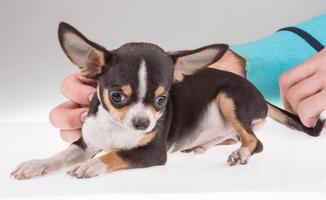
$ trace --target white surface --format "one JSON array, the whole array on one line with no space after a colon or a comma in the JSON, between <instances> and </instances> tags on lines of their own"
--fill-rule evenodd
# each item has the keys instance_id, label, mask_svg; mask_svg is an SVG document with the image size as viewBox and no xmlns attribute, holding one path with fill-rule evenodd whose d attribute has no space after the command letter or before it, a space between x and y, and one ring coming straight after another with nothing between
<instances>
[{"instance_id":1,"label":"white surface","mask_svg":"<svg viewBox=\"0 0 326 200\"><path fill-rule=\"evenodd\" d=\"M67 146L59 138L57 131L46 123L14 124L0 124L0 150L2 157L0 161L0 198L31 197L50 197L54 198L81 195L91 197L98 195L108 195L118 193L126 194L131 193L193 193L210 192L218 194L258 194L262 192L274 194L291 193L311 193L319 193L326 194L326 161L325 157L326 147L326 136L325 132L318 138L310 137L302 133L290 130L269 119L265 126L257 134L265 146L264 152L253 156L248 165L242 166L228 167L226 163L227 155L239 145L214 147L204 154L200 155L178 153L169 155L167 164L164 166L141 169L122 171L84 180L73 179L65 175L65 170L43 177L22 181L16 181L8 178L11 171L19 162L29 159L47 157L61 150Z\"/></svg>"}]
</instances>

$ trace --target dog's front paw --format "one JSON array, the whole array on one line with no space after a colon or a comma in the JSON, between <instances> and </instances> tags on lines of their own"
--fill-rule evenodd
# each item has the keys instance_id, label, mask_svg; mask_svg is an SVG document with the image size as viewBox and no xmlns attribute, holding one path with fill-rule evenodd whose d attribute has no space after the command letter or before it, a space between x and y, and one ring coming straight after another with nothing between
<instances>
[{"instance_id":1,"label":"dog's front paw","mask_svg":"<svg viewBox=\"0 0 326 200\"><path fill-rule=\"evenodd\" d=\"M48 165L42 160L29 160L31 161L26 161L20 164L12 171L11 176L12 177L17 180L19 180L28 179L32 177L46 175L48 171Z\"/></svg>"},{"instance_id":2,"label":"dog's front paw","mask_svg":"<svg viewBox=\"0 0 326 200\"><path fill-rule=\"evenodd\" d=\"M100 161L101 160L97 158L93 158L95 159L88 160L77 165L67 172L67 174L73 177L80 178L90 178L107 172L107 166Z\"/></svg>"},{"instance_id":3,"label":"dog's front paw","mask_svg":"<svg viewBox=\"0 0 326 200\"><path fill-rule=\"evenodd\" d=\"M250 156L251 155L249 149L245 147L242 147L237 150L231 153L231 155L229 155L227 162L229 166L234 166L232 165L240 164L244 165L248 163Z\"/></svg>"}]
</instances>

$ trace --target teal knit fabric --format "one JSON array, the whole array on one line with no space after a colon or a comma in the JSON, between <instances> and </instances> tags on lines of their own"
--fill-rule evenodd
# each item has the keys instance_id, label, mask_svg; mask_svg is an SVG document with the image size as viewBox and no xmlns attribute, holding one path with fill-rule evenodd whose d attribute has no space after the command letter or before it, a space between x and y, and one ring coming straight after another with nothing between
<instances>
[{"instance_id":1,"label":"teal knit fabric","mask_svg":"<svg viewBox=\"0 0 326 200\"><path fill-rule=\"evenodd\" d=\"M287 31L280 31L260 40L244 44L231 46L232 50L242 57L246 59L246 64L247 78L257 87L267 100L279 106L282 106L280 99L279 80L280 75L292 68L302 63L309 58L317 53L304 39L294 33ZM321 44L326 45L326 14L323 14L295 26L307 32L317 39Z\"/></svg>"}]
</instances>

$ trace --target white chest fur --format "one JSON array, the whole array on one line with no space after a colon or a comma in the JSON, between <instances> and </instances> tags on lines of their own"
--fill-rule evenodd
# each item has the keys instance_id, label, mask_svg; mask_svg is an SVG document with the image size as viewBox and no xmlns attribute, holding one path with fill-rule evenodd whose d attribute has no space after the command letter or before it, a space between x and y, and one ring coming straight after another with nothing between
<instances>
[{"instance_id":1,"label":"white chest fur","mask_svg":"<svg viewBox=\"0 0 326 200\"><path fill-rule=\"evenodd\" d=\"M137 146L140 141L144 136L145 133L137 131L134 131L126 129L115 122L110 114L101 106L99 106L97 114L93 116L88 117L85 121L82 128L82 134L84 141L87 145L89 147L96 149L102 150L109 151L114 148L123 149L129 149Z\"/></svg>"}]
</instances>

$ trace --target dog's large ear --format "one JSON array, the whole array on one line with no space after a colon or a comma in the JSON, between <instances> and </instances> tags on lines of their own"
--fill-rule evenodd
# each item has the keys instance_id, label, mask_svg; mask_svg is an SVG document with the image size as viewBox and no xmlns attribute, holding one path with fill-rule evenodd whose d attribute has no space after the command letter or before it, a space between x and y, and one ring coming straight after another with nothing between
<instances>
[{"instance_id":1,"label":"dog's large ear","mask_svg":"<svg viewBox=\"0 0 326 200\"><path fill-rule=\"evenodd\" d=\"M187 50L183 51L171 52L169 53L172 58L174 62L174 79L178 81L182 80L184 75L190 75L203 68L219 60L225 54L228 49L228 45L224 44L213 44L215 45L211 45L203 47L193 50Z\"/></svg>"},{"instance_id":2,"label":"dog's large ear","mask_svg":"<svg viewBox=\"0 0 326 200\"><path fill-rule=\"evenodd\" d=\"M71 61L79 67L82 75L90 78L94 78L102 72L108 59L109 53L105 48L97 44L92 42L89 40L73 27L66 23L62 22L59 24L58 33L59 40L62 48Z\"/></svg>"}]
</instances>

